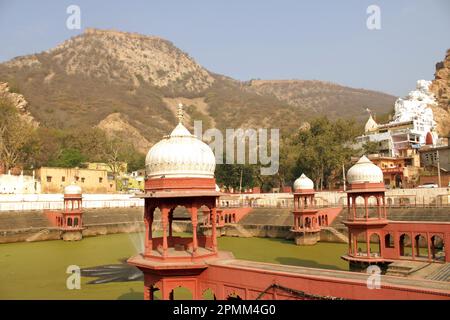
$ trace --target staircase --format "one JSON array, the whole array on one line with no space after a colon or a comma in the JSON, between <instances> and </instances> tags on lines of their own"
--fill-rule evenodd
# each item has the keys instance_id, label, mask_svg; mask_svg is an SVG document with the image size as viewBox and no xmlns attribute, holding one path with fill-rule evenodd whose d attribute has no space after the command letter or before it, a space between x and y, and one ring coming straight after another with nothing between
<instances>
[{"instance_id":1,"label":"staircase","mask_svg":"<svg viewBox=\"0 0 450 320\"><path fill-rule=\"evenodd\" d=\"M42 230L41 230L27 238L25 241L30 242L37 241L42 235L46 235L49 234L49 230L48 229L44 229Z\"/></svg>"},{"instance_id":2,"label":"staircase","mask_svg":"<svg viewBox=\"0 0 450 320\"><path fill-rule=\"evenodd\" d=\"M336 238L340 240L339 242L346 243L348 243L348 237L339 231L337 230L333 227L328 227L322 226L321 228L322 230L326 230L333 234Z\"/></svg>"},{"instance_id":3,"label":"staircase","mask_svg":"<svg viewBox=\"0 0 450 320\"><path fill-rule=\"evenodd\" d=\"M390 264L386 272L386 275L406 277L417 271L418 271L430 265L431 264L427 262L409 261L397 261Z\"/></svg>"},{"instance_id":4,"label":"staircase","mask_svg":"<svg viewBox=\"0 0 450 320\"><path fill-rule=\"evenodd\" d=\"M238 224L233 224L226 227L231 228L229 229L234 228L237 235L237 236L242 237L253 237L253 235L245 229L242 225Z\"/></svg>"},{"instance_id":5,"label":"staircase","mask_svg":"<svg viewBox=\"0 0 450 320\"><path fill-rule=\"evenodd\" d=\"M441 281L445 281L450 282L450 263L446 263L446 264L426 277L426 278L430 280Z\"/></svg>"}]
</instances>

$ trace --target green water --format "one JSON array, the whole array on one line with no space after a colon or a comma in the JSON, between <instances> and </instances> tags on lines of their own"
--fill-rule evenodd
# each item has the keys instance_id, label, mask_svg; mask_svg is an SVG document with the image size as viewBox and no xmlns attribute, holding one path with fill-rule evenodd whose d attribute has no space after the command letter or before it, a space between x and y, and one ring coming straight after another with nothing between
<instances>
[{"instance_id":1,"label":"green water","mask_svg":"<svg viewBox=\"0 0 450 320\"><path fill-rule=\"evenodd\" d=\"M69 275L66 271L69 265L77 265L82 268L110 264L117 264L129 257L137 254L136 244L139 237L135 234L116 234L87 238L77 242L51 241L23 243L0 244L0 299L143 299L143 285L142 281L117 282L102 284L86 284L94 278L81 277L81 290L69 290L66 286L66 280ZM327 243L319 243L314 246L296 246L293 242L279 239L222 237L218 239L219 250L232 251L236 258L264 262L322 268L348 270L347 263L339 258L347 249L347 244ZM184 294L175 292L175 298L182 298Z\"/></svg>"}]
</instances>

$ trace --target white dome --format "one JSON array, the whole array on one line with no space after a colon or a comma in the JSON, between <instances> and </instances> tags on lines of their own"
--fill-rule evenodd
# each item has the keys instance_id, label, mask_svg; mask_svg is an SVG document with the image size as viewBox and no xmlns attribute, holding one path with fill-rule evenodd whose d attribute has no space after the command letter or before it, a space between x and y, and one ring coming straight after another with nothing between
<instances>
[{"instance_id":1,"label":"white dome","mask_svg":"<svg viewBox=\"0 0 450 320\"><path fill-rule=\"evenodd\" d=\"M370 161L366 156L362 156L355 165L350 168L347 173L347 180L350 184L355 183L362 183L366 182L373 183L379 183L383 182L383 174L381 169Z\"/></svg>"},{"instance_id":2,"label":"white dome","mask_svg":"<svg viewBox=\"0 0 450 320\"><path fill-rule=\"evenodd\" d=\"M371 114L368 120L365 125L365 133L373 131L377 129L378 125L373 118Z\"/></svg>"},{"instance_id":3,"label":"white dome","mask_svg":"<svg viewBox=\"0 0 450 320\"><path fill-rule=\"evenodd\" d=\"M155 144L149 151L146 157L146 170L149 178L159 178L163 176L167 178L178 177L189 177L214 178L215 164L215 158L214 154L209 146L190 133L180 122L169 136L165 136L162 140Z\"/></svg>"},{"instance_id":4,"label":"white dome","mask_svg":"<svg viewBox=\"0 0 450 320\"><path fill-rule=\"evenodd\" d=\"M82 190L81 187L75 184L70 184L64 188L64 194L68 194L72 195L77 194L82 194Z\"/></svg>"},{"instance_id":5,"label":"white dome","mask_svg":"<svg viewBox=\"0 0 450 320\"><path fill-rule=\"evenodd\" d=\"M302 174L299 178L295 180L294 185L294 191L297 190L309 190L314 189L314 185L313 181L304 174Z\"/></svg>"}]
</instances>

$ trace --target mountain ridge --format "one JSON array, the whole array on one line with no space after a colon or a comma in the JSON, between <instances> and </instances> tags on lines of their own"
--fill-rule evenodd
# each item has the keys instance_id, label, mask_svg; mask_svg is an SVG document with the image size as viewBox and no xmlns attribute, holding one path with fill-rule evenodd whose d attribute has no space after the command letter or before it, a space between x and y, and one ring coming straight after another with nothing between
<instances>
[{"instance_id":1,"label":"mountain ridge","mask_svg":"<svg viewBox=\"0 0 450 320\"><path fill-rule=\"evenodd\" d=\"M365 110L366 106L380 114L391 110L396 97L374 91L347 87L317 80L262 80L240 81L209 71L169 41L159 37L126 32L94 29L90 28L52 48L40 53L18 57L0 64L0 80L14 85L27 98L29 112L42 126L64 128L103 125L103 129L114 135L114 122L119 127L128 125L136 129L138 133L150 143L154 143L170 131L177 121L173 109L174 100L183 100L186 105L187 118L205 120L204 129L216 125L219 129L245 127L279 127L283 133L297 130L303 122L320 115L326 114L332 118L353 118L363 121L367 115ZM110 114L121 114L112 121Z\"/></svg>"}]
</instances>

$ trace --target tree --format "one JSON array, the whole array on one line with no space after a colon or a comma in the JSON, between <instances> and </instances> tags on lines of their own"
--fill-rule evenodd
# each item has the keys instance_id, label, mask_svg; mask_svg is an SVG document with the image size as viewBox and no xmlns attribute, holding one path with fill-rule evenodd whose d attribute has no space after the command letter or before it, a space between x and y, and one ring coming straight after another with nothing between
<instances>
[{"instance_id":1,"label":"tree","mask_svg":"<svg viewBox=\"0 0 450 320\"><path fill-rule=\"evenodd\" d=\"M317 188L322 189L326 187L330 187L331 183L340 177L341 168L343 164L348 162L354 151L350 146L350 142L353 140L357 133L356 124L352 121L338 119L333 123L325 117L321 117L312 121L310 129L301 131L297 135L293 140L293 148L289 151L297 153L296 163L293 168L294 176L297 177L303 172L314 181Z\"/></svg>"},{"instance_id":2,"label":"tree","mask_svg":"<svg viewBox=\"0 0 450 320\"><path fill-rule=\"evenodd\" d=\"M367 141L363 146L363 150L364 154L374 154L379 152L379 146L377 142L371 141Z\"/></svg>"},{"instance_id":3,"label":"tree","mask_svg":"<svg viewBox=\"0 0 450 320\"><path fill-rule=\"evenodd\" d=\"M217 164L216 167L215 176L218 184L224 186L228 188L232 188L239 191L239 188L241 185L242 189L255 187L256 183L256 171L260 170L253 165L233 164ZM242 176L242 185L241 182L241 174Z\"/></svg>"},{"instance_id":4,"label":"tree","mask_svg":"<svg viewBox=\"0 0 450 320\"><path fill-rule=\"evenodd\" d=\"M21 118L16 109L7 99L0 99L0 160L7 170L21 164L26 160L29 153L33 151L32 140L34 132L34 127L26 121Z\"/></svg>"},{"instance_id":5,"label":"tree","mask_svg":"<svg viewBox=\"0 0 450 320\"><path fill-rule=\"evenodd\" d=\"M80 167L82 163L86 161L86 157L82 154L80 150L76 149L69 148L67 149L63 149L60 154L58 158L54 160L49 162L49 166L64 167L69 168L76 167Z\"/></svg>"}]
</instances>

